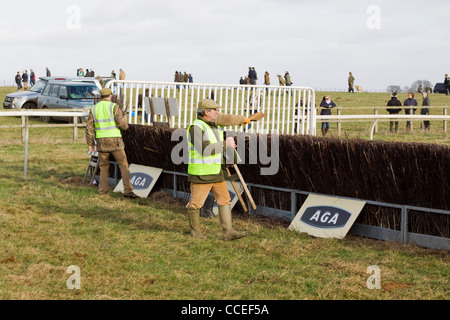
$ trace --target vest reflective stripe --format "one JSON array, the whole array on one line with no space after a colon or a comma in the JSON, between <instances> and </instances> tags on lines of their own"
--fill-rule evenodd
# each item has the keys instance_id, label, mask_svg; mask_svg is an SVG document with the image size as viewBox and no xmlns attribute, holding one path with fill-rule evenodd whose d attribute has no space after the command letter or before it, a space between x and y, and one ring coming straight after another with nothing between
<instances>
[{"instance_id":1,"label":"vest reflective stripe","mask_svg":"<svg viewBox=\"0 0 450 320\"><path fill-rule=\"evenodd\" d=\"M189 139L189 132L192 125L200 127L204 133L204 139L208 141L211 144L213 144L223 140L223 129L218 130L219 134L219 141L216 137L212 128L203 121L197 118L188 129L188 141L190 153L189 154L188 173L192 175L208 175L217 174L220 172L222 163L222 151L213 155L208 156L204 156L198 152L193 143Z\"/></svg>"},{"instance_id":2,"label":"vest reflective stripe","mask_svg":"<svg viewBox=\"0 0 450 320\"><path fill-rule=\"evenodd\" d=\"M94 119L94 122L96 134L96 138L105 138L122 137L120 129L118 128L114 118L114 108L115 104L113 102L105 101L101 101L91 108Z\"/></svg>"}]
</instances>

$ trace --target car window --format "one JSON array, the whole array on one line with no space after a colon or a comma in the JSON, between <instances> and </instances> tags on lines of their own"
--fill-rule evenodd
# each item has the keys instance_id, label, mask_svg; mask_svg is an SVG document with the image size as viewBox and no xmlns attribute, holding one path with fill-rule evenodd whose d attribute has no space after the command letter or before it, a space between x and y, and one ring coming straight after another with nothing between
<instances>
[{"instance_id":1,"label":"car window","mask_svg":"<svg viewBox=\"0 0 450 320\"><path fill-rule=\"evenodd\" d=\"M95 95L99 95L98 88L95 86L90 85L88 86L78 86L68 87L68 89L69 95L71 99L93 99Z\"/></svg>"},{"instance_id":2,"label":"car window","mask_svg":"<svg viewBox=\"0 0 450 320\"><path fill-rule=\"evenodd\" d=\"M59 89L59 85L53 85L51 90L50 95L53 97L59 97L58 94Z\"/></svg>"},{"instance_id":3,"label":"car window","mask_svg":"<svg viewBox=\"0 0 450 320\"><path fill-rule=\"evenodd\" d=\"M36 82L35 85L33 85L30 89L30 91L36 92L41 93L47 83L47 81L44 81L40 80Z\"/></svg>"},{"instance_id":4,"label":"car window","mask_svg":"<svg viewBox=\"0 0 450 320\"><path fill-rule=\"evenodd\" d=\"M59 95L60 97L64 95L64 96L68 97L67 96L68 91L67 93L67 87L65 86L60 86L60 90Z\"/></svg>"},{"instance_id":5,"label":"car window","mask_svg":"<svg viewBox=\"0 0 450 320\"><path fill-rule=\"evenodd\" d=\"M50 95L50 91L52 86L51 85L47 85L44 90L42 94L43 95L48 96Z\"/></svg>"}]
</instances>

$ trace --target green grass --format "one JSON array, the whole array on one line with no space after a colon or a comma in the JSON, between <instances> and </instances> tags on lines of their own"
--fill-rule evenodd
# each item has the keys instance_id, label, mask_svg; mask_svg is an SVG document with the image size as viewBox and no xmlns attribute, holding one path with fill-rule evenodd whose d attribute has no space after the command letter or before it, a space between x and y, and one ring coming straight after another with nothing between
<instances>
[{"instance_id":1,"label":"green grass","mask_svg":"<svg viewBox=\"0 0 450 320\"><path fill-rule=\"evenodd\" d=\"M201 219L201 225L208 239L204 241L196 241L190 237L184 201L177 201L156 190L146 199L128 200L115 193L105 197L99 196L95 187L88 187L81 182L88 163L87 149L82 128L77 141L72 141L72 130L68 128L32 128L30 134L28 180L23 179L23 146L20 136L20 129L0 129L0 248L0 299L177 299L215 299L219 300L236 299L283 299L292 300L315 299L449 299L450 260L448 252L421 248L414 246L374 240L349 235L343 240L317 238L287 230L284 225L263 217L234 214L235 228L248 230L248 237L231 242L223 242L218 218ZM381 94L358 94L332 93L332 99L342 95L342 100L359 97L357 102L347 101L349 106L357 108L369 105L378 105L388 98ZM448 133L414 134L380 135L384 140L393 139L441 143L441 135L448 141ZM369 290L366 286L367 268L372 265L380 266L381 273L381 290ZM66 271L70 265L79 266L81 271L81 290L68 290L66 283L70 275ZM19 118L0 118L0 125L20 122ZM1 101L8 89L0 88ZM40 123L40 119L31 119L33 123Z\"/></svg>"}]
</instances>

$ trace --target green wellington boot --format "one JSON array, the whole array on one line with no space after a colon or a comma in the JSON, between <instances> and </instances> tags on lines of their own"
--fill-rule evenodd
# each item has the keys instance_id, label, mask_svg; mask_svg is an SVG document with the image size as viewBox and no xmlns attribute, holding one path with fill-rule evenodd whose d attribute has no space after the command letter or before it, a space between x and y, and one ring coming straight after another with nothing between
<instances>
[{"instance_id":1,"label":"green wellington boot","mask_svg":"<svg viewBox=\"0 0 450 320\"><path fill-rule=\"evenodd\" d=\"M200 224L200 210L198 209L188 209L188 213L189 223L191 230L191 236L197 239L206 239L206 238L201 231Z\"/></svg>"},{"instance_id":2,"label":"green wellington boot","mask_svg":"<svg viewBox=\"0 0 450 320\"><path fill-rule=\"evenodd\" d=\"M234 230L232 226L232 218L231 209L230 205L227 205L223 206L219 206L219 216L223 230L223 239L226 241L238 239L243 237L246 236L246 232L238 231Z\"/></svg>"}]
</instances>

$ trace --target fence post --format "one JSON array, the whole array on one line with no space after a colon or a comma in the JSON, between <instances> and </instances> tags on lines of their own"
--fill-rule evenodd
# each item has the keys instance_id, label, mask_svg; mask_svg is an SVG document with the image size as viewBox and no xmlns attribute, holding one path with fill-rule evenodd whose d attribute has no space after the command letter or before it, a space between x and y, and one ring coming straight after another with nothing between
<instances>
[{"instance_id":1,"label":"fence post","mask_svg":"<svg viewBox=\"0 0 450 320\"><path fill-rule=\"evenodd\" d=\"M444 120L443 123L443 131L446 132L447 132L447 120ZM443 108L443 115L446 116L447 116L447 108L449 107L445 106Z\"/></svg>"},{"instance_id":2,"label":"fence post","mask_svg":"<svg viewBox=\"0 0 450 320\"><path fill-rule=\"evenodd\" d=\"M337 135L340 136L341 134L341 125L342 121L340 120L338 120L337 125ZM340 116L341 116L342 107L337 107L337 115Z\"/></svg>"},{"instance_id":3,"label":"fence post","mask_svg":"<svg viewBox=\"0 0 450 320\"><path fill-rule=\"evenodd\" d=\"M25 118L25 143L24 162L24 178L26 181L27 177L28 157L28 153L29 137L29 131L28 116L25 116L21 118Z\"/></svg>"},{"instance_id":4,"label":"fence post","mask_svg":"<svg viewBox=\"0 0 450 320\"><path fill-rule=\"evenodd\" d=\"M76 141L77 141L78 137L78 117L73 117L73 126L74 124L73 133L73 140Z\"/></svg>"},{"instance_id":5,"label":"fence post","mask_svg":"<svg viewBox=\"0 0 450 320\"><path fill-rule=\"evenodd\" d=\"M408 238L408 225L409 227L408 218L408 208L405 207L407 206L402 206L401 211L401 228L400 232L401 236L401 243L405 244L408 243L409 239Z\"/></svg>"},{"instance_id":6,"label":"fence post","mask_svg":"<svg viewBox=\"0 0 450 320\"><path fill-rule=\"evenodd\" d=\"M376 133L378 133L378 124L376 121L373 132ZM378 115L378 110L375 106L374 113L374 115Z\"/></svg>"},{"instance_id":7,"label":"fence post","mask_svg":"<svg viewBox=\"0 0 450 320\"><path fill-rule=\"evenodd\" d=\"M25 141L25 131L26 131L25 127L26 123L25 116L21 116L21 139L23 144Z\"/></svg>"}]
</instances>

